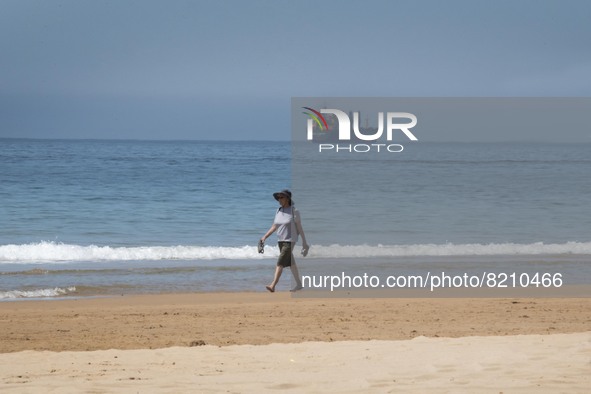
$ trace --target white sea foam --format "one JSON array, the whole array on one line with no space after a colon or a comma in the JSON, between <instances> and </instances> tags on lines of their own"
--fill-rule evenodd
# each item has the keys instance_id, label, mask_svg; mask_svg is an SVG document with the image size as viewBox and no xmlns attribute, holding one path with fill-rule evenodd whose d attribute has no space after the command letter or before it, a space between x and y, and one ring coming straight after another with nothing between
<instances>
[{"instance_id":1,"label":"white sea foam","mask_svg":"<svg viewBox=\"0 0 591 394\"><path fill-rule=\"evenodd\" d=\"M450 243L442 244L387 245L370 246L366 245L340 245L320 246L315 248L314 253L309 253L315 257L333 258L338 257L344 258L355 257L403 257L426 256L479 256L520 255L562 255L567 254L586 255L591 254L591 242L569 242L562 244L545 244L541 242L527 244L506 243L498 244L454 244Z\"/></svg>"},{"instance_id":2,"label":"white sea foam","mask_svg":"<svg viewBox=\"0 0 591 394\"><path fill-rule=\"evenodd\" d=\"M0 300L12 299L29 298L47 298L52 297L63 296L76 291L76 287L60 288L54 288L45 289L27 290L29 291L21 290L14 290L10 291L0 292Z\"/></svg>"},{"instance_id":3,"label":"white sea foam","mask_svg":"<svg viewBox=\"0 0 591 394\"><path fill-rule=\"evenodd\" d=\"M0 246L0 262L36 262L95 261L129 261L158 260L202 260L225 259L254 259L263 257L257 251L256 247L249 246L237 247L199 246L157 246L123 247L98 246L94 245L86 246L49 242L36 243L20 245L6 245ZM267 257L274 257L273 248L269 247L265 249Z\"/></svg>"},{"instance_id":4,"label":"white sea foam","mask_svg":"<svg viewBox=\"0 0 591 394\"><path fill-rule=\"evenodd\" d=\"M255 246L228 247L214 246L147 246L135 247L87 246L49 242L42 242L20 245L0 245L0 263L35 263L101 261L136 261L237 259L246 260L277 257L277 246L266 246L264 255L258 254ZM309 257L316 258L396 257L429 256L484 256L507 255L591 255L591 242L569 242L561 244L546 244L539 242L528 244L504 243L500 244L450 244L382 245L312 245Z\"/></svg>"}]
</instances>

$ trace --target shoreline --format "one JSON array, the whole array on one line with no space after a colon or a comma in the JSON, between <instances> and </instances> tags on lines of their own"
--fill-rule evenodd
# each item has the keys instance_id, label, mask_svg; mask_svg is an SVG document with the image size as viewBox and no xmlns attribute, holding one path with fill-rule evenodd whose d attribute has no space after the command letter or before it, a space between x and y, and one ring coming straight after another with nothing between
<instances>
[{"instance_id":1,"label":"shoreline","mask_svg":"<svg viewBox=\"0 0 591 394\"><path fill-rule=\"evenodd\" d=\"M232 292L228 293L196 293L144 295L58 300L28 300L24 302L0 302L0 354L27 350L42 351L85 351L115 349L153 349L179 346L188 347L200 344L220 346L237 345L261 345L280 343L386 340L403 340L422 336L430 338L444 337L451 338L474 336L542 335L587 332L591 326L591 298L316 298L294 297L289 293Z\"/></svg>"}]
</instances>

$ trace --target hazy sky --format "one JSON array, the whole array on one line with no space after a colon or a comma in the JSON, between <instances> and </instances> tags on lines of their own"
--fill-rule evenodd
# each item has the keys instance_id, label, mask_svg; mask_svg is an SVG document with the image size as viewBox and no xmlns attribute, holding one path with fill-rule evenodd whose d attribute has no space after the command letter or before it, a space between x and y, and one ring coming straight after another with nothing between
<instances>
[{"instance_id":1,"label":"hazy sky","mask_svg":"<svg viewBox=\"0 0 591 394\"><path fill-rule=\"evenodd\" d=\"M428 1L242 1L116 0L112 1L0 0L0 137L75 138L290 140L290 97L297 96L591 96L591 2L562 0Z\"/></svg>"}]
</instances>

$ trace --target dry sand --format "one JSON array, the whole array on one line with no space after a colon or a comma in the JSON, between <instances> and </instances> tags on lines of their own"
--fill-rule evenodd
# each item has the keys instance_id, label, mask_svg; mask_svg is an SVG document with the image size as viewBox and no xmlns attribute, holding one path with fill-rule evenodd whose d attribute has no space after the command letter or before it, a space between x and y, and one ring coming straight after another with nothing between
<instances>
[{"instance_id":1,"label":"dry sand","mask_svg":"<svg viewBox=\"0 0 591 394\"><path fill-rule=\"evenodd\" d=\"M58 301L3 302L0 308L0 391L20 393L51 392L93 393L114 392L270 392L290 388L295 392L505 392L549 392L588 393L591 387L591 299L407 299L381 298L295 299L284 293L210 293L203 294L152 295Z\"/></svg>"}]
</instances>

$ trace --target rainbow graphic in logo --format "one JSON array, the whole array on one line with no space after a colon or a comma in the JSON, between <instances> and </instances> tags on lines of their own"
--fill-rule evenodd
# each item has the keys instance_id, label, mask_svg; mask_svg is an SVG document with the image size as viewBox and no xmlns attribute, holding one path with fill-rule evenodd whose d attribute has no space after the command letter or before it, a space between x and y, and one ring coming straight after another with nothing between
<instances>
[{"instance_id":1,"label":"rainbow graphic in logo","mask_svg":"<svg viewBox=\"0 0 591 394\"><path fill-rule=\"evenodd\" d=\"M312 112L304 112L302 113L307 115L317 123L321 130L325 130L325 128L328 132L328 125L325 119L321 113L309 107L302 107L302 108Z\"/></svg>"}]
</instances>

